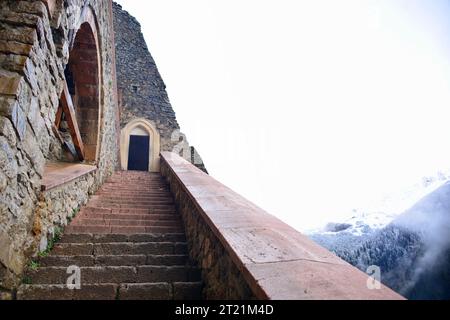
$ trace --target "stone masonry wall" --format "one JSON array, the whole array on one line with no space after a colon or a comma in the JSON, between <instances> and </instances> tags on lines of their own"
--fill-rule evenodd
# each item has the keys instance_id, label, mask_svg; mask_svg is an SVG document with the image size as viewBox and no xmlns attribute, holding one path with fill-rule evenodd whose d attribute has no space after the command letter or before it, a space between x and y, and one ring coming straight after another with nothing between
<instances>
[{"instance_id":1,"label":"stone masonry wall","mask_svg":"<svg viewBox=\"0 0 450 320\"><path fill-rule=\"evenodd\" d=\"M48 243L48 238L55 234L55 227L64 228L76 214L82 205L86 204L90 196L94 194L98 187L98 183L95 171L94 172L84 175L79 178L62 185L41 193L35 212L35 216L33 228L33 232L42 235L39 244L38 251L44 251Z\"/></svg>"},{"instance_id":2,"label":"stone masonry wall","mask_svg":"<svg viewBox=\"0 0 450 320\"><path fill-rule=\"evenodd\" d=\"M113 4L114 18L115 40L117 63L117 81L118 87L121 97L121 119L120 123L122 128L131 120L135 118L145 118L151 121L160 133L161 137L161 150L171 150L172 143L171 138L172 132L179 128L177 121L166 91L166 87L160 75L154 60L148 48L143 36L139 22L119 5L115 3Z\"/></svg>"},{"instance_id":3,"label":"stone masonry wall","mask_svg":"<svg viewBox=\"0 0 450 320\"><path fill-rule=\"evenodd\" d=\"M107 0L88 1L84 0L0 0L0 289L15 286L28 258L36 253L40 244L52 233L53 226L66 223L66 219L78 205L112 173L117 164L117 142L116 121L117 109L115 83L115 68L111 2ZM99 156L96 163L99 170L77 182L66 184L46 194L40 193L45 162L63 160L62 149L52 130L64 78L64 70L69 58L69 41L74 33L72 29L86 5L92 10L96 18L100 48L101 69L100 80L100 125Z\"/></svg>"},{"instance_id":4,"label":"stone masonry wall","mask_svg":"<svg viewBox=\"0 0 450 320\"><path fill-rule=\"evenodd\" d=\"M184 222L189 252L190 259L196 262L198 266L202 271L202 279L204 282L203 299L255 299L254 295L243 276L209 226L206 224L196 206L166 162L162 160L161 167L161 174L168 180L171 190L175 197L175 202Z\"/></svg>"}]
</instances>

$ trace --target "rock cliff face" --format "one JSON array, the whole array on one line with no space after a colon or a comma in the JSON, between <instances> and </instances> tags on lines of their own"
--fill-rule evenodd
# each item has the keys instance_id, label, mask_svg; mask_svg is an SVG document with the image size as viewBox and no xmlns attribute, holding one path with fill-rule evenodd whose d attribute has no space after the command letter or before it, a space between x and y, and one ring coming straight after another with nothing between
<instances>
[{"instance_id":1,"label":"rock cliff face","mask_svg":"<svg viewBox=\"0 0 450 320\"><path fill-rule=\"evenodd\" d=\"M127 12L123 10L120 5L113 3L115 38L115 42L117 65L117 81L121 104L121 115L120 119L121 127L123 127L131 120L138 117L145 118L153 122L160 133L162 141L162 150L169 150L172 143L171 139L171 135L173 131L179 128L176 118L167 94L165 85L144 39L139 22Z\"/></svg>"},{"instance_id":2,"label":"rock cliff face","mask_svg":"<svg viewBox=\"0 0 450 320\"><path fill-rule=\"evenodd\" d=\"M206 172L206 168L198 152L190 146L185 135L181 131L166 91L166 86L160 74L143 36L139 22L118 4L113 3L115 41L117 68L117 80L119 96L120 118L121 129L135 118L144 118L152 123L159 133L161 138L161 151L174 151L193 163L202 170Z\"/></svg>"},{"instance_id":3,"label":"rock cliff face","mask_svg":"<svg viewBox=\"0 0 450 320\"><path fill-rule=\"evenodd\" d=\"M28 257L36 253L39 243L45 243L47 237L52 235L53 226L66 224L66 218L87 196L89 191L95 190L114 170L117 164L117 134L116 129L117 109L115 85L115 73L111 3L107 0L90 1L74 0L66 1L56 0L22 1L0 0L0 287L11 287L22 271ZM82 18L90 17L97 27L99 62L99 90L94 90L93 94L99 94L100 105L97 106L99 123L97 155L93 162L98 168L95 174L73 190L63 188L47 198L40 190L46 162L64 160L63 148L53 129L57 109L65 78L65 71L78 27L84 22ZM58 212L46 210L49 200L53 208L59 208Z\"/></svg>"}]
</instances>

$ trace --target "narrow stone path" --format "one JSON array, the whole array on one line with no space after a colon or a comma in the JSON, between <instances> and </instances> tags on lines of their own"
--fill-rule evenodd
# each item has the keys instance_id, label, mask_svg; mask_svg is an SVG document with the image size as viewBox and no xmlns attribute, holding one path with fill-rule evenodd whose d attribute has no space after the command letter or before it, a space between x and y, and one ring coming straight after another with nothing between
<instances>
[{"instance_id":1,"label":"narrow stone path","mask_svg":"<svg viewBox=\"0 0 450 320\"><path fill-rule=\"evenodd\" d=\"M164 179L157 173L122 171L116 173L109 179L80 211L76 217L66 229L62 238L47 257L40 258L34 270L28 270L25 276L26 282L18 290L17 299L200 299L202 286L199 270L189 262L185 236L181 219L175 208L173 197ZM66 282L73 272L68 273L68 266L78 266L81 277L81 289L67 289Z\"/></svg>"}]
</instances>

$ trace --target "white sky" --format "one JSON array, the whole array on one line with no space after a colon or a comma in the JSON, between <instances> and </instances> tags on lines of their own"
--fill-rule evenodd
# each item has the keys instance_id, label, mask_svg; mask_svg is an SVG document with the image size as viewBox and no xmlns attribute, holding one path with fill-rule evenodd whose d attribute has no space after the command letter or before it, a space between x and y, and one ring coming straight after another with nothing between
<instances>
[{"instance_id":1,"label":"white sky","mask_svg":"<svg viewBox=\"0 0 450 320\"><path fill-rule=\"evenodd\" d=\"M378 198L383 193L400 189L418 181L422 177L450 167L450 1L352 0L329 1L273 0L120 0L121 5L140 21L147 43L167 86L168 93L182 130L201 155L211 175L268 211L301 230L314 227L321 223L336 220L348 210Z\"/></svg>"}]
</instances>

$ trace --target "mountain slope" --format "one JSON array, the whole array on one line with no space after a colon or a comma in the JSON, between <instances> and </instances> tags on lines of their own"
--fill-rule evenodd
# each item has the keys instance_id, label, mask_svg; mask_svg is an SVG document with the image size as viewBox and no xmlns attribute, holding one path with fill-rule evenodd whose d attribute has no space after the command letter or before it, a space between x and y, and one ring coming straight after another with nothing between
<instances>
[{"instance_id":1,"label":"mountain slope","mask_svg":"<svg viewBox=\"0 0 450 320\"><path fill-rule=\"evenodd\" d=\"M378 265L381 269L381 281L393 289L410 299L450 299L450 182L447 182L424 197L385 227L378 230L370 229L364 233L356 234L345 230L334 234L329 232L312 234L311 238L328 248L347 261L364 271L371 265Z\"/></svg>"}]
</instances>

